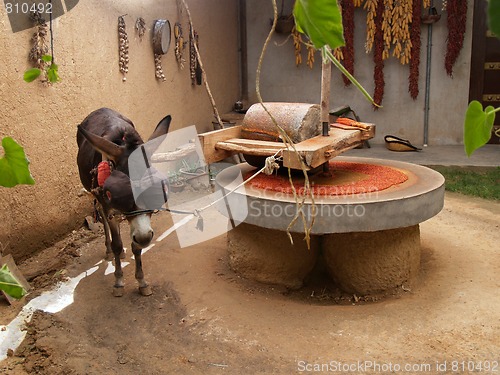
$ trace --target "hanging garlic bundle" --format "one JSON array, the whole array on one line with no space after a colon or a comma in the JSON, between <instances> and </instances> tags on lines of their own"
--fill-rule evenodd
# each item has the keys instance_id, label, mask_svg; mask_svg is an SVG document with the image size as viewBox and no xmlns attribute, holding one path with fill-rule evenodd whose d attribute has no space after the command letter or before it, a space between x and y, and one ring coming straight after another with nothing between
<instances>
[{"instance_id":1,"label":"hanging garlic bundle","mask_svg":"<svg viewBox=\"0 0 500 375\"><path fill-rule=\"evenodd\" d=\"M161 56L163 55L157 54L154 55L155 69L155 74L156 78L161 80L164 81L166 80L162 67L161 62Z\"/></svg>"},{"instance_id":2,"label":"hanging garlic bundle","mask_svg":"<svg viewBox=\"0 0 500 375\"><path fill-rule=\"evenodd\" d=\"M118 24L119 46L119 67L120 71L124 76L122 81L127 81L125 76L128 72L129 54L128 55L129 46L128 35L127 35L125 22L123 15L118 18Z\"/></svg>"},{"instance_id":3,"label":"hanging garlic bundle","mask_svg":"<svg viewBox=\"0 0 500 375\"><path fill-rule=\"evenodd\" d=\"M140 41L142 41L144 34L145 36L146 28L146 23L144 19L145 18L139 17L136 21L135 28L138 34Z\"/></svg>"},{"instance_id":4,"label":"hanging garlic bundle","mask_svg":"<svg viewBox=\"0 0 500 375\"><path fill-rule=\"evenodd\" d=\"M178 21L174 26L175 48L175 56L180 69L183 69L186 61L183 55L184 50L185 46L186 43L184 42L183 31L180 23Z\"/></svg>"},{"instance_id":5,"label":"hanging garlic bundle","mask_svg":"<svg viewBox=\"0 0 500 375\"><path fill-rule=\"evenodd\" d=\"M41 58L48 53L49 49L46 43L46 38L48 30L48 27L45 21L39 12L34 12L31 16L32 21L36 24L36 30L31 39L32 43L32 47L29 53L29 60L33 62L34 66L35 67L41 70L43 70L45 66L46 62Z\"/></svg>"}]
</instances>

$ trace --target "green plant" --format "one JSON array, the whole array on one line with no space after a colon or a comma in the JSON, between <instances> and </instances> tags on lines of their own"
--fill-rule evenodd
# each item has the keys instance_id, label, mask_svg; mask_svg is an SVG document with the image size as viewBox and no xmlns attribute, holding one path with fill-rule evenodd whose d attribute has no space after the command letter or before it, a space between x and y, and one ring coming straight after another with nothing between
<instances>
[{"instance_id":1,"label":"green plant","mask_svg":"<svg viewBox=\"0 0 500 375\"><path fill-rule=\"evenodd\" d=\"M455 167L431 166L431 168L441 173L445 178L445 187L447 191L455 192L471 196L479 197L485 199L496 200L500 200L500 167L493 168L463 167Z\"/></svg>"},{"instance_id":2,"label":"green plant","mask_svg":"<svg viewBox=\"0 0 500 375\"><path fill-rule=\"evenodd\" d=\"M46 65L43 71L44 71L48 81L52 83L57 83L60 79L58 73L58 65L52 62L52 56L48 55L43 55L42 60L46 63L50 63L50 65ZM23 77L24 81L28 82L28 83L32 82L36 79L42 74L42 70L38 68L31 68L25 72Z\"/></svg>"},{"instance_id":3,"label":"green plant","mask_svg":"<svg viewBox=\"0 0 500 375\"><path fill-rule=\"evenodd\" d=\"M18 299L22 298L26 293L26 291L13 276L7 266L5 265L0 268L0 289L12 297Z\"/></svg>"},{"instance_id":4,"label":"green plant","mask_svg":"<svg viewBox=\"0 0 500 375\"><path fill-rule=\"evenodd\" d=\"M469 103L469 105L465 115L464 128L464 145L466 154L470 157L473 152L487 143L490 138L496 114L500 109L489 106L483 109L481 103L475 100ZM488 0L488 25L490 29L495 35L500 36L500 0Z\"/></svg>"},{"instance_id":5,"label":"green plant","mask_svg":"<svg viewBox=\"0 0 500 375\"><path fill-rule=\"evenodd\" d=\"M182 159L182 170L186 172L196 172L201 170L205 171L205 167L203 163L198 159L195 161L191 161L186 159Z\"/></svg>"},{"instance_id":6,"label":"green plant","mask_svg":"<svg viewBox=\"0 0 500 375\"><path fill-rule=\"evenodd\" d=\"M26 157L24 150L19 144L10 137L5 137L2 141L2 147L5 154L0 159L0 186L7 187L12 187L21 184L33 185L35 182L32 177L29 168L29 161Z\"/></svg>"},{"instance_id":7,"label":"green plant","mask_svg":"<svg viewBox=\"0 0 500 375\"><path fill-rule=\"evenodd\" d=\"M369 102L375 106L379 107L367 91L363 87L345 68L338 59L335 58L331 51L337 48L345 45L343 30L341 11L336 0L296 0L293 12L297 30L308 37L316 49L321 50L323 60L328 60L358 88Z\"/></svg>"},{"instance_id":8,"label":"green plant","mask_svg":"<svg viewBox=\"0 0 500 375\"><path fill-rule=\"evenodd\" d=\"M31 175L29 168L29 162L22 147L10 137L6 137L2 139L2 146L4 155L0 157L0 187L13 187L19 184L33 185L35 182ZM0 270L0 289L13 297L18 299L22 297L26 292L16 279L14 278L5 264Z\"/></svg>"}]
</instances>

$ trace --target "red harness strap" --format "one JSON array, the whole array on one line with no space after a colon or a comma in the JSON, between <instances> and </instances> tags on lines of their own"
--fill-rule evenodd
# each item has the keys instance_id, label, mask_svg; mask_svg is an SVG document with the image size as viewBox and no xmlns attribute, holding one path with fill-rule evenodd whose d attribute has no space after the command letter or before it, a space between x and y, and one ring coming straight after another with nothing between
<instances>
[{"instance_id":1,"label":"red harness strap","mask_svg":"<svg viewBox=\"0 0 500 375\"><path fill-rule=\"evenodd\" d=\"M110 176L111 172L110 163L107 161L103 161L98 164L97 174L97 178L98 184L102 188L107 178Z\"/></svg>"}]
</instances>

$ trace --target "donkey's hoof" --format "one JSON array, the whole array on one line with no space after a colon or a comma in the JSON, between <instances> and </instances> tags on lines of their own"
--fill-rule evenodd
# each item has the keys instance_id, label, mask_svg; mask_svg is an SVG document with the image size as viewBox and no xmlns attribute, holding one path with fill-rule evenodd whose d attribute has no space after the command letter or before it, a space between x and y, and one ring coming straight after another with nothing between
<instances>
[{"instance_id":1,"label":"donkey's hoof","mask_svg":"<svg viewBox=\"0 0 500 375\"><path fill-rule=\"evenodd\" d=\"M114 254L112 253L106 253L105 258L106 261L113 261L114 259Z\"/></svg>"},{"instance_id":2,"label":"donkey's hoof","mask_svg":"<svg viewBox=\"0 0 500 375\"><path fill-rule=\"evenodd\" d=\"M113 290L113 296L116 297L122 297L124 293L124 287L114 287Z\"/></svg>"},{"instance_id":3,"label":"donkey's hoof","mask_svg":"<svg viewBox=\"0 0 500 375\"><path fill-rule=\"evenodd\" d=\"M141 287L139 287L140 294L144 296L149 296L153 293L151 288L148 284L147 286Z\"/></svg>"},{"instance_id":4,"label":"donkey's hoof","mask_svg":"<svg viewBox=\"0 0 500 375\"><path fill-rule=\"evenodd\" d=\"M126 257L125 251L122 250L121 254L120 252L120 259L125 259Z\"/></svg>"}]
</instances>

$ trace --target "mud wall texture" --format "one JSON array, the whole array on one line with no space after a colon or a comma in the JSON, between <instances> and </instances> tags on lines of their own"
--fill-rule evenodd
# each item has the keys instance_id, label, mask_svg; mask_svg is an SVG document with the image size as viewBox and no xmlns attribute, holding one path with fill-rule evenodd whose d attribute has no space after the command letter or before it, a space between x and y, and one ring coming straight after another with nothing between
<instances>
[{"instance_id":1,"label":"mud wall texture","mask_svg":"<svg viewBox=\"0 0 500 375\"><path fill-rule=\"evenodd\" d=\"M91 212L91 201L85 196L79 196L81 187L76 164L76 126L92 111L101 107L110 107L129 117L146 140L159 120L169 113L173 116L172 130L195 124L200 132L211 130L213 113L209 99L203 86L191 86L188 61L181 71L175 60L173 41L162 61L166 82L156 81L152 44L152 31L154 20L161 18L170 20L172 27L176 21L181 21L187 41L189 29L186 12L178 10L177 1L86 0L64 15L53 21L55 62L59 65L60 83L48 87L39 81L28 84L23 81L23 72L31 67L27 59L33 29L12 33L4 6L0 7L0 138L11 136L24 146L31 163L31 170L36 183L33 187L19 186L12 189L0 188L0 241L5 253L12 253L16 259L21 259L52 242L55 238L81 225L85 216ZM204 65L214 98L221 113L229 111L239 95L238 18L237 2L230 0L203 1L199 0L188 0L195 27L199 35L199 46ZM130 60L127 81L123 83L118 64L117 17L124 14L130 43L129 52ZM138 17L145 18L147 30L142 42L135 32L134 25Z\"/></svg>"},{"instance_id":2,"label":"mud wall texture","mask_svg":"<svg viewBox=\"0 0 500 375\"><path fill-rule=\"evenodd\" d=\"M377 124L377 134L372 143L384 143L384 135L391 134L402 137L420 145L423 143L424 125L425 90L428 29L428 25L421 25L421 50L420 59L419 94L416 100L412 99L408 91L409 66L400 64L393 56L385 61L384 73L385 83L385 92L381 110L374 111L371 105L353 85L345 88L340 73L335 68L332 72L330 108L334 108L347 104L354 109L363 121ZM441 11L441 1L434 4L442 16L440 21L434 24L432 32L432 49L430 65L429 118L429 145L452 144L461 144L463 137L463 119L468 104L472 34L472 24L473 6L468 7L466 31L463 48L454 67L453 78L447 76L444 66L447 32L446 12ZM315 54L316 61L312 70L305 63L307 59L306 47L302 48L302 65L296 68L292 37L287 40L289 34L274 35L264 58L261 76L261 92L264 101L293 101L311 103L320 103L321 64L320 53ZM263 45L270 29L270 20L273 15L271 0L253 0L247 2L249 98L252 103L256 101L255 88L256 68ZM373 52L365 54L366 28L366 11L358 8L355 11L355 25L354 36L355 62L354 75L372 96L374 89L373 67ZM285 0L285 14L290 14L293 0ZM278 2L279 10L282 2Z\"/></svg>"}]
</instances>

